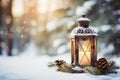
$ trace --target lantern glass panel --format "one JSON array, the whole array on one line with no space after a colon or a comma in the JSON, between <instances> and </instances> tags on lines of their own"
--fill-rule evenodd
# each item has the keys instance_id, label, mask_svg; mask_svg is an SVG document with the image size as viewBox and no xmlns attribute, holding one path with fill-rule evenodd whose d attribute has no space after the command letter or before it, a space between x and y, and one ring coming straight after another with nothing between
<instances>
[{"instance_id":1,"label":"lantern glass panel","mask_svg":"<svg viewBox=\"0 0 120 80\"><path fill-rule=\"evenodd\" d=\"M90 65L91 63L91 39L89 38L85 39L81 39L80 37L79 41L79 45L78 43L79 49L79 65Z\"/></svg>"},{"instance_id":2,"label":"lantern glass panel","mask_svg":"<svg viewBox=\"0 0 120 80\"><path fill-rule=\"evenodd\" d=\"M74 61L75 53L74 49L75 51L75 41L73 37L71 40L71 56L72 64Z\"/></svg>"}]
</instances>

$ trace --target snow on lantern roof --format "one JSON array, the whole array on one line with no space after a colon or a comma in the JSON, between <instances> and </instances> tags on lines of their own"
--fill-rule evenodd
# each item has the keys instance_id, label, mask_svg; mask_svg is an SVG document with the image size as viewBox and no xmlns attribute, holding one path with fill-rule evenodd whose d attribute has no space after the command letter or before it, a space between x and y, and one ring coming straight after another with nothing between
<instances>
[{"instance_id":1,"label":"snow on lantern roof","mask_svg":"<svg viewBox=\"0 0 120 80\"><path fill-rule=\"evenodd\" d=\"M98 34L92 29L88 27L88 28L81 27L77 27L73 29L70 35L70 38L74 38L76 36L98 36Z\"/></svg>"},{"instance_id":2,"label":"snow on lantern roof","mask_svg":"<svg viewBox=\"0 0 120 80\"><path fill-rule=\"evenodd\" d=\"M79 21L92 21L90 19L85 17L85 15L82 15L82 17L76 20Z\"/></svg>"}]
</instances>

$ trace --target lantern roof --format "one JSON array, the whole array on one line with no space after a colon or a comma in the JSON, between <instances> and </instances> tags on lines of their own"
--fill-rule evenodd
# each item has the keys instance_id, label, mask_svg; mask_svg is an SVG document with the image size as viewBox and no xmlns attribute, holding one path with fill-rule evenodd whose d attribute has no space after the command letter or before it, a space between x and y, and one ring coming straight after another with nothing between
<instances>
[{"instance_id":1,"label":"lantern roof","mask_svg":"<svg viewBox=\"0 0 120 80\"><path fill-rule=\"evenodd\" d=\"M79 21L86 21L90 22L91 20L90 19L85 17L85 15L82 15L82 17L76 20Z\"/></svg>"},{"instance_id":2,"label":"lantern roof","mask_svg":"<svg viewBox=\"0 0 120 80\"><path fill-rule=\"evenodd\" d=\"M76 36L98 36L98 34L92 29L88 27L89 28L79 27L81 26L74 28L71 33L70 38L74 38Z\"/></svg>"}]
</instances>

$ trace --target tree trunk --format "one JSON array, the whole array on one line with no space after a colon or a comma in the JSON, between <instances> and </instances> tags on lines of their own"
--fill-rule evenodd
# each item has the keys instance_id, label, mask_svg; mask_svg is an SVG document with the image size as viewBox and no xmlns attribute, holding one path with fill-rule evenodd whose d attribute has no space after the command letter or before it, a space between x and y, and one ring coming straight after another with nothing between
<instances>
[{"instance_id":1,"label":"tree trunk","mask_svg":"<svg viewBox=\"0 0 120 80\"><path fill-rule=\"evenodd\" d=\"M8 46L7 50L7 54L8 56L12 56L12 51L13 45L13 41L12 28L12 21L13 23L12 19L13 21L12 10L12 0L9 0L8 4L5 11L6 15L5 16L5 21L7 29L6 28L7 32L7 48Z\"/></svg>"},{"instance_id":2,"label":"tree trunk","mask_svg":"<svg viewBox=\"0 0 120 80\"><path fill-rule=\"evenodd\" d=\"M0 31L2 30L2 6L1 3L2 5L1 0L0 1ZM0 56L1 54L2 56L2 36L0 32Z\"/></svg>"}]
</instances>

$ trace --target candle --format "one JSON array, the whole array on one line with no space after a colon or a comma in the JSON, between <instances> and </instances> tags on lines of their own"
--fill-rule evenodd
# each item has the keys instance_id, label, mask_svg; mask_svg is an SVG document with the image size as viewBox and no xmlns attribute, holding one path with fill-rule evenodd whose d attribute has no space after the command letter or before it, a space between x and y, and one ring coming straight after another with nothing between
<instances>
[{"instance_id":1,"label":"candle","mask_svg":"<svg viewBox=\"0 0 120 80\"><path fill-rule=\"evenodd\" d=\"M79 52L79 64L82 65L90 65L91 61L91 57L90 52Z\"/></svg>"}]
</instances>

